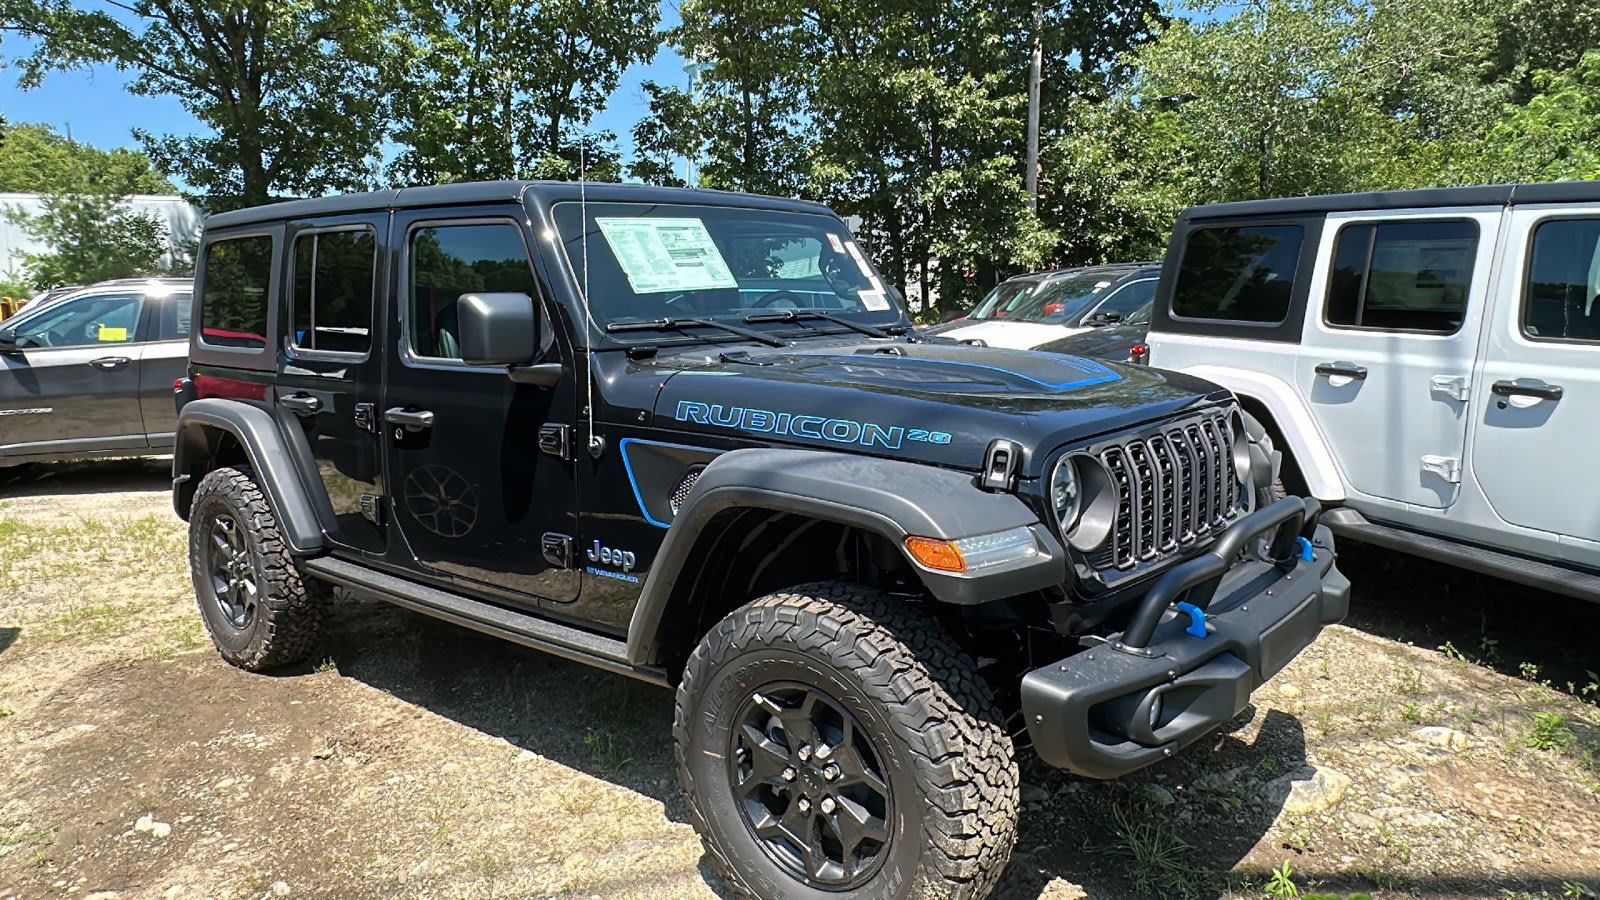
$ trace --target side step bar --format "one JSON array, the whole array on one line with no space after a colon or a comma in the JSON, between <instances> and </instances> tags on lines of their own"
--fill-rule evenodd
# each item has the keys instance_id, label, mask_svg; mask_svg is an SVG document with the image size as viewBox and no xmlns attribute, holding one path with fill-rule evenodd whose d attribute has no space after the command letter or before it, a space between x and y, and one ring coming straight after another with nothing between
<instances>
[{"instance_id":1,"label":"side step bar","mask_svg":"<svg viewBox=\"0 0 1600 900\"><path fill-rule=\"evenodd\" d=\"M1459 543L1370 521L1354 509L1340 508L1323 512L1322 520L1336 535L1395 550L1579 599L1600 602L1600 576L1581 570L1474 545Z\"/></svg>"},{"instance_id":2,"label":"side step bar","mask_svg":"<svg viewBox=\"0 0 1600 900\"><path fill-rule=\"evenodd\" d=\"M330 583L429 616L571 660L660 685L670 684L665 670L629 664L626 641L597 635L543 618L511 610L397 577L362 565L329 557L322 557L301 561L302 570Z\"/></svg>"}]
</instances>

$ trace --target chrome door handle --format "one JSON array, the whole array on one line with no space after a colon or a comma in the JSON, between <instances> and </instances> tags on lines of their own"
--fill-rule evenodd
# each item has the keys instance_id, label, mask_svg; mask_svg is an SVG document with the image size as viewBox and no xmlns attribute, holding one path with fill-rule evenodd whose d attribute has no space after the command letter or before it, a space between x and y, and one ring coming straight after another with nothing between
<instances>
[{"instance_id":1,"label":"chrome door handle","mask_svg":"<svg viewBox=\"0 0 1600 900\"><path fill-rule=\"evenodd\" d=\"M402 407L395 407L386 410L384 414L384 420L387 424L404 426L410 429L418 430L432 428L434 415L431 411L421 410L409 410Z\"/></svg>"},{"instance_id":2,"label":"chrome door handle","mask_svg":"<svg viewBox=\"0 0 1600 900\"><path fill-rule=\"evenodd\" d=\"M1505 397L1522 396L1541 400L1560 401L1565 390L1560 386L1533 379L1520 380L1500 380L1493 383L1491 390L1494 395Z\"/></svg>"},{"instance_id":3,"label":"chrome door handle","mask_svg":"<svg viewBox=\"0 0 1600 900\"><path fill-rule=\"evenodd\" d=\"M1346 362L1318 363L1315 367L1316 374L1331 377L1343 377L1358 380L1365 380L1368 371L1365 367Z\"/></svg>"},{"instance_id":4,"label":"chrome door handle","mask_svg":"<svg viewBox=\"0 0 1600 900\"><path fill-rule=\"evenodd\" d=\"M131 358L120 356L109 356L107 357L102 357L89 361L88 365L104 370L112 370L120 368L127 365L131 362Z\"/></svg>"},{"instance_id":5,"label":"chrome door handle","mask_svg":"<svg viewBox=\"0 0 1600 900\"><path fill-rule=\"evenodd\" d=\"M298 415L311 415L317 413L322 408L322 402L319 398L306 394L296 394L277 398L279 404Z\"/></svg>"}]
</instances>

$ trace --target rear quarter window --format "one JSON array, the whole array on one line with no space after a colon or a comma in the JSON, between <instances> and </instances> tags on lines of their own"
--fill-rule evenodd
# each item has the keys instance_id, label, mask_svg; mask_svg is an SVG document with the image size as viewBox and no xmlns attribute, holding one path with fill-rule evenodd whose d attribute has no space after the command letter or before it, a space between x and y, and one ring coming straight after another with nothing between
<instances>
[{"instance_id":1,"label":"rear quarter window","mask_svg":"<svg viewBox=\"0 0 1600 900\"><path fill-rule=\"evenodd\" d=\"M218 239L208 244L202 266L201 342L210 346L246 349L264 349L267 344L268 320L268 295L273 259L273 238L269 235L251 235Z\"/></svg>"},{"instance_id":2,"label":"rear quarter window","mask_svg":"<svg viewBox=\"0 0 1600 900\"><path fill-rule=\"evenodd\" d=\"M1299 225L1241 225L1202 227L1190 232L1174 286L1171 306L1172 314L1177 318L1273 324L1283 323L1288 316L1306 229Z\"/></svg>"}]
</instances>

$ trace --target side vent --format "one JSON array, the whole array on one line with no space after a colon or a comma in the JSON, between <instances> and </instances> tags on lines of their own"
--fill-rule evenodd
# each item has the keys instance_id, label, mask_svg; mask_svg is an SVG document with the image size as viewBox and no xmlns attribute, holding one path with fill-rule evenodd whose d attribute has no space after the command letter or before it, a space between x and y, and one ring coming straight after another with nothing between
<instances>
[{"instance_id":1,"label":"side vent","mask_svg":"<svg viewBox=\"0 0 1600 900\"><path fill-rule=\"evenodd\" d=\"M696 465L689 469L669 499L669 506L674 516L678 513L704 470L704 465Z\"/></svg>"}]
</instances>

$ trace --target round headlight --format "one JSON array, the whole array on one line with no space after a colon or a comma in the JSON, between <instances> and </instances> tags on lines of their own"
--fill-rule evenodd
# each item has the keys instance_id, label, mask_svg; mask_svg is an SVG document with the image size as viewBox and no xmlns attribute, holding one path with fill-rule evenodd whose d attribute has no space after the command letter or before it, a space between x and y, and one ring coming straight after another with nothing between
<instances>
[{"instance_id":1,"label":"round headlight","mask_svg":"<svg viewBox=\"0 0 1600 900\"><path fill-rule=\"evenodd\" d=\"M1076 522L1080 509L1081 489L1072 458L1064 455L1057 461L1052 474L1050 485L1050 500L1053 512L1062 533L1070 531Z\"/></svg>"}]
</instances>

